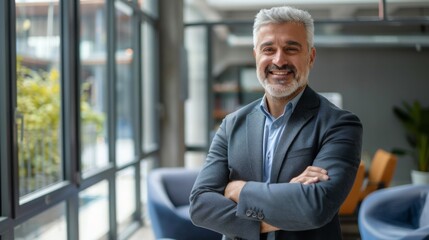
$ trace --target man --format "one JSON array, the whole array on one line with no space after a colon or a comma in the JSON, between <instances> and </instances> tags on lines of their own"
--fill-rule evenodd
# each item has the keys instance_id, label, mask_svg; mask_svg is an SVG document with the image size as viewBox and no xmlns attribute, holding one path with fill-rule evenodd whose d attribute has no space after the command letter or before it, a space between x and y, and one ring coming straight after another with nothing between
<instances>
[{"instance_id":1,"label":"man","mask_svg":"<svg viewBox=\"0 0 429 240\"><path fill-rule=\"evenodd\" d=\"M227 116L222 123L213 140L205 163L196 181L190 196L190 214L194 224L222 233L225 239L313 239L341 239L341 231L337 214L353 183L360 160L362 129L359 119L351 113L338 108L312 90L308 85L309 72L314 63L316 53L313 43L314 27L312 17L307 12L289 7L277 7L267 10L261 10L255 18L253 34L257 76L265 91L264 97Z\"/></svg>"}]
</instances>

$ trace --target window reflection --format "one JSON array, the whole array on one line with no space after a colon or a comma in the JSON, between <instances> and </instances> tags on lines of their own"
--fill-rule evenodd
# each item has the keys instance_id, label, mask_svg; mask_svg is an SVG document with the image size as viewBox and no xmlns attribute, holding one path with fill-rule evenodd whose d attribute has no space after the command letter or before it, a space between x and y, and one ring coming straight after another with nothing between
<instances>
[{"instance_id":1,"label":"window reflection","mask_svg":"<svg viewBox=\"0 0 429 240\"><path fill-rule=\"evenodd\" d=\"M132 70L134 49L132 45L133 33L132 23L129 9L127 9L127 6L117 1L116 7L116 13L117 25L116 29L117 33L116 64L117 75L116 82L116 91L117 95L116 100L116 110L117 114L116 127L116 159L119 166L130 162L134 160L135 152L134 140L135 134L135 125L133 121L133 112L136 107L136 103L133 98L134 88Z\"/></svg>"},{"instance_id":2,"label":"window reflection","mask_svg":"<svg viewBox=\"0 0 429 240\"><path fill-rule=\"evenodd\" d=\"M83 191L79 195L80 202L79 219L79 232L80 230L79 238L81 239L90 240L95 239L99 240L108 239L109 223L109 217L108 184L106 180L105 180Z\"/></svg>"},{"instance_id":3,"label":"window reflection","mask_svg":"<svg viewBox=\"0 0 429 240\"><path fill-rule=\"evenodd\" d=\"M81 69L80 75L81 83L81 109L81 142L82 150L81 154L82 168L84 172L106 166L108 164L107 127L107 123L106 119L107 113L107 78L106 74L107 54L107 43L106 22L107 22L105 1L99 0L80 0L80 14L81 18L80 31L80 47Z\"/></svg>"},{"instance_id":4,"label":"window reflection","mask_svg":"<svg viewBox=\"0 0 429 240\"><path fill-rule=\"evenodd\" d=\"M19 194L22 196L62 180L63 176L62 170L61 147L61 103L60 40L60 20L59 1L32 1L16 0L16 25L17 85L17 98L16 115L18 150L19 174Z\"/></svg>"},{"instance_id":5,"label":"window reflection","mask_svg":"<svg viewBox=\"0 0 429 240\"><path fill-rule=\"evenodd\" d=\"M64 202L53 207L48 210L43 212L38 215L19 225L15 229L15 240L43 239L67 239L67 230L65 214L65 209L66 205Z\"/></svg>"}]
</instances>

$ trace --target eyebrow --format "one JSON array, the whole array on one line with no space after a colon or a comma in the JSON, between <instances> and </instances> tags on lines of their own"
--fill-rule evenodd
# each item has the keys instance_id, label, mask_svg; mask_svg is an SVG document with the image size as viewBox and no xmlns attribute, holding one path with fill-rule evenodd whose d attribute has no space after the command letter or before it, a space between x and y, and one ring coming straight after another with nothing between
<instances>
[{"instance_id":1,"label":"eyebrow","mask_svg":"<svg viewBox=\"0 0 429 240\"><path fill-rule=\"evenodd\" d=\"M287 43L285 44L293 46L297 46L301 48L302 48L302 44L299 43L299 42L291 40L285 42ZM273 42L271 41L267 41L269 42L262 43L259 48L259 49L263 49L264 47L273 45Z\"/></svg>"},{"instance_id":2,"label":"eyebrow","mask_svg":"<svg viewBox=\"0 0 429 240\"><path fill-rule=\"evenodd\" d=\"M273 42L271 41L267 41L269 42L262 43L259 48L260 49L262 49L267 46L273 45Z\"/></svg>"},{"instance_id":3,"label":"eyebrow","mask_svg":"<svg viewBox=\"0 0 429 240\"><path fill-rule=\"evenodd\" d=\"M290 40L290 41L285 42L289 45L295 46L302 47L302 44L298 43L300 42Z\"/></svg>"}]
</instances>

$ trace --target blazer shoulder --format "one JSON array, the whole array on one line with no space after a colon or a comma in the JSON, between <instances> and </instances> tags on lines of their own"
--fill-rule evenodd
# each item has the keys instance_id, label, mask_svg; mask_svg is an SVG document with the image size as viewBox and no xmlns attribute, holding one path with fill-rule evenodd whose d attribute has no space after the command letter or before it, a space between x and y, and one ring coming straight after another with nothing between
<instances>
[{"instance_id":1,"label":"blazer shoulder","mask_svg":"<svg viewBox=\"0 0 429 240\"><path fill-rule=\"evenodd\" d=\"M253 114L263 114L259 109L259 105L261 101L262 98L259 99L254 101L229 114L223 119L223 123L222 124L227 132L232 131L233 127L234 126L242 124L246 121L247 117Z\"/></svg>"},{"instance_id":2,"label":"blazer shoulder","mask_svg":"<svg viewBox=\"0 0 429 240\"><path fill-rule=\"evenodd\" d=\"M321 95L319 94L318 93L320 101L319 112L318 117L319 115L320 121L321 120L333 123L333 124L338 123L338 121L342 122L346 122L350 124L356 124L362 126L361 120L359 118L356 114L346 109L344 109L340 108Z\"/></svg>"},{"instance_id":3,"label":"blazer shoulder","mask_svg":"<svg viewBox=\"0 0 429 240\"><path fill-rule=\"evenodd\" d=\"M262 101L262 98L260 98L248 104L229 114L224 118L228 119L232 119L245 117L248 115L258 111L259 109L260 102Z\"/></svg>"}]
</instances>

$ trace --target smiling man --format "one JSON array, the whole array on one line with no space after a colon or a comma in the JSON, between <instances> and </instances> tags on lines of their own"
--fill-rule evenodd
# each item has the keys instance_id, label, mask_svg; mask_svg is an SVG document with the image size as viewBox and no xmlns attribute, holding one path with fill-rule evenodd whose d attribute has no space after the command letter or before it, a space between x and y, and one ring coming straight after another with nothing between
<instances>
[{"instance_id":1,"label":"smiling man","mask_svg":"<svg viewBox=\"0 0 429 240\"><path fill-rule=\"evenodd\" d=\"M261 10L256 16L253 29L254 47L253 51L255 59L258 79L265 90L265 95L260 99L227 116L223 121L213 140L205 163L196 181L190 196L190 214L194 224L222 233L225 239L288 239L341 239L341 231L338 218L338 211L353 183L360 160L362 132L362 126L359 120L354 114L338 108L311 89L308 85L309 72L315 61L316 51L313 45L314 26L312 17L305 11L285 6Z\"/></svg>"}]
</instances>

